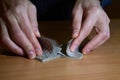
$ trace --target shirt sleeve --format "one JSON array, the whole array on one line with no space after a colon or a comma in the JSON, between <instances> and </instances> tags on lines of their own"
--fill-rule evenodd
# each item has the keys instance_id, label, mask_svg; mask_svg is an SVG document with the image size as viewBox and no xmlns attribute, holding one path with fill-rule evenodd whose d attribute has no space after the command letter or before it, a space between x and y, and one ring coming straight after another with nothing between
<instances>
[{"instance_id":1,"label":"shirt sleeve","mask_svg":"<svg viewBox=\"0 0 120 80\"><path fill-rule=\"evenodd\" d=\"M99 0L101 1L101 5L103 8L112 3L112 0Z\"/></svg>"}]
</instances>

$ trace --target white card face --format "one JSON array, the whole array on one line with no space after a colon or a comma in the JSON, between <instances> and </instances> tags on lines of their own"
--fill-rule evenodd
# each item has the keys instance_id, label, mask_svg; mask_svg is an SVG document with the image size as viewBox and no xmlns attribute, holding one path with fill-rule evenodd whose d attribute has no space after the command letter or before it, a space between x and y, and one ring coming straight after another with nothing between
<instances>
[{"instance_id":1,"label":"white card face","mask_svg":"<svg viewBox=\"0 0 120 80\"><path fill-rule=\"evenodd\" d=\"M77 48L73 53L70 49L70 47L72 40L70 40L67 45L66 50L66 52L69 57L78 59L82 59L83 55L79 50L79 48Z\"/></svg>"}]
</instances>

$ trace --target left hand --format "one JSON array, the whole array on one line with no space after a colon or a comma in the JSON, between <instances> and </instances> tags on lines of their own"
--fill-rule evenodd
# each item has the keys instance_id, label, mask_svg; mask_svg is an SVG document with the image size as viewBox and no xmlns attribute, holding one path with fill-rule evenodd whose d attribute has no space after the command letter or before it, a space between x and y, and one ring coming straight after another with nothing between
<instances>
[{"instance_id":1,"label":"left hand","mask_svg":"<svg viewBox=\"0 0 120 80\"><path fill-rule=\"evenodd\" d=\"M70 48L72 52L73 51L81 44L81 43L91 32L94 27L97 33L95 37L93 37L93 39L85 45L85 46L82 51L82 53L86 54L98 47L102 44L108 39L109 39L110 35L109 25L110 21L110 20L105 12L102 8L100 4L100 1L98 0L77 0L75 6L73 10L73 32L72 36L74 39L73 43L72 43Z\"/></svg>"}]
</instances>

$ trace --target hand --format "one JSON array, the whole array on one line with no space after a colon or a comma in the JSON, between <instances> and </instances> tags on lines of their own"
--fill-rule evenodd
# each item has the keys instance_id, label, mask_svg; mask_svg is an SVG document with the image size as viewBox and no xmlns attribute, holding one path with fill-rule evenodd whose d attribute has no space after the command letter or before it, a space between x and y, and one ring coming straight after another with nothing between
<instances>
[{"instance_id":1,"label":"hand","mask_svg":"<svg viewBox=\"0 0 120 80\"><path fill-rule=\"evenodd\" d=\"M38 30L38 26L36 16L36 7L28 0L1 0L0 5L0 45L1 47L6 49L14 53L19 55L24 56L27 54L30 59L36 58L35 57L36 55L40 55L42 54L42 50L40 45L37 39L37 37L40 37L40 34Z\"/></svg>"},{"instance_id":2,"label":"hand","mask_svg":"<svg viewBox=\"0 0 120 80\"><path fill-rule=\"evenodd\" d=\"M75 6L73 10L73 33L72 37L74 38L73 44L72 42L70 49L71 47L71 51L74 51L81 43L85 38L89 35L93 28L95 28L95 29L97 33L90 42L88 42L85 46L82 51L82 53L86 54L98 47L106 41L110 36L109 23L110 21L107 15L101 7L100 4L99 0L77 0Z\"/></svg>"}]
</instances>

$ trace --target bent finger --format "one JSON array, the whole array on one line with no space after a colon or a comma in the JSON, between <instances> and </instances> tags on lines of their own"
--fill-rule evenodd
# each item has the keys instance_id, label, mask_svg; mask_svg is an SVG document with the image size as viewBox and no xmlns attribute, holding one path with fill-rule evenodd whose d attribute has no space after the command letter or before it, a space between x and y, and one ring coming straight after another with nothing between
<instances>
[{"instance_id":1,"label":"bent finger","mask_svg":"<svg viewBox=\"0 0 120 80\"><path fill-rule=\"evenodd\" d=\"M26 36L32 44L34 48L37 55L41 55L42 54L42 50L40 45L38 41L36 36L34 34L30 21L28 17L28 12L27 14L26 9L24 12L20 14L18 18L19 18L18 21L19 19L19 23L22 30Z\"/></svg>"},{"instance_id":2,"label":"bent finger","mask_svg":"<svg viewBox=\"0 0 120 80\"><path fill-rule=\"evenodd\" d=\"M87 14L84 21L81 29L77 38L75 38L71 46L71 51L74 51L81 43L90 33L92 30L96 22L97 21L96 16L95 14L90 13L88 14Z\"/></svg>"},{"instance_id":3,"label":"bent finger","mask_svg":"<svg viewBox=\"0 0 120 80\"><path fill-rule=\"evenodd\" d=\"M101 31L97 34L99 35L97 35L84 47L82 52L85 54L86 54L95 49L101 45L107 40L109 39L110 35L109 25L107 24L108 25L104 25L104 27L100 29L103 29L98 31Z\"/></svg>"},{"instance_id":4,"label":"bent finger","mask_svg":"<svg viewBox=\"0 0 120 80\"><path fill-rule=\"evenodd\" d=\"M10 26L8 28L10 32L11 35L10 36L14 42L18 45L27 53L28 57L32 59L35 58L36 54L35 53L34 48L31 43L22 31L19 25L18 26L18 22L15 17L11 14L10 16L6 16L8 17L8 22L9 20Z\"/></svg>"},{"instance_id":5,"label":"bent finger","mask_svg":"<svg viewBox=\"0 0 120 80\"><path fill-rule=\"evenodd\" d=\"M74 10L73 15L73 21L72 25L73 29L72 38L76 38L79 34L81 27L82 21L83 11L81 7L80 10Z\"/></svg>"},{"instance_id":6,"label":"bent finger","mask_svg":"<svg viewBox=\"0 0 120 80\"><path fill-rule=\"evenodd\" d=\"M16 54L23 56L24 54L23 50L10 39L7 28L3 20L1 19L0 18L0 22L1 26L0 24L1 30L1 41L5 49L6 49Z\"/></svg>"},{"instance_id":7,"label":"bent finger","mask_svg":"<svg viewBox=\"0 0 120 80\"><path fill-rule=\"evenodd\" d=\"M37 11L35 6L34 5L30 5L28 8L28 16L30 20L30 22L32 26L34 33L36 36L36 37L40 37L40 33L38 28L37 17Z\"/></svg>"}]
</instances>

